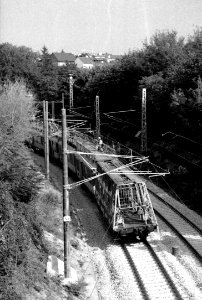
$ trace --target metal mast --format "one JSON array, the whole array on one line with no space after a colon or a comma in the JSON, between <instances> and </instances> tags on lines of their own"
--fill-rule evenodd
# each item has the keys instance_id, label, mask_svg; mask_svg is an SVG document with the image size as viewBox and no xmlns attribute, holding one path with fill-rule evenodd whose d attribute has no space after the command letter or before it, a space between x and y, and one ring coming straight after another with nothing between
<instances>
[{"instance_id":1,"label":"metal mast","mask_svg":"<svg viewBox=\"0 0 202 300\"><path fill-rule=\"evenodd\" d=\"M100 135L100 117L99 102L99 96L96 96L96 139L97 137L97 140Z\"/></svg>"},{"instance_id":2,"label":"metal mast","mask_svg":"<svg viewBox=\"0 0 202 300\"><path fill-rule=\"evenodd\" d=\"M48 181L49 179L49 141L48 118L48 101L43 100L43 117L44 135L44 145L45 163L45 176Z\"/></svg>"},{"instance_id":3,"label":"metal mast","mask_svg":"<svg viewBox=\"0 0 202 300\"><path fill-rule=\"evenodd\" d=\"M142 91L142 109L141 126L141 151L142 153L146 153L147 151L147 128L146 111L146 88L143 88Z\"/></svg>"},{"instance_id":4,"label":"metal mast","mask_svg":"<svg viewBox=\"0 0 202 300\"><path fill-rule=\"evenodd\" d=\"M73 108L73 79L72 74L69 74L69 87L70 101L70 109Z\"/></svg>"},{"instance_id":5,"label":"metal mast","mask_svg":"<svg viewBox=\"0 0 202 300\"><path fill-rule=\"evenodd\" d=\"M64 244L64 278L70 278L71 273L70 258L70 224L71 218L70 218L69 197L69 191L67 187L68 185L68 168L67 147L67 138L66 117L66 109L62 109L62 143L63 163L63 214Z\"/></svg>"}]
</instances>

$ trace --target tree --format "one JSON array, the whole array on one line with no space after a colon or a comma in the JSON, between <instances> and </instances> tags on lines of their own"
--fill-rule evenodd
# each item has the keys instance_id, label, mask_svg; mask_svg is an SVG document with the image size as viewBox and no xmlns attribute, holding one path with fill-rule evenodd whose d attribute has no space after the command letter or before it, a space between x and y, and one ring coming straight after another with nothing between
<instances>
[{"instance_id":1,"label":"tree","mask_svg":"<svg viewBox=\"0 0 202 300\"><path fill-rule=\"evenodd\" d=\"M31 49L23 46L19 47L17 47L7 43L0 45L0 82L5 82L8 80L14 82L19 79L23 79L29 86L31 88L33 84L36 79L38 70L37 64L38 58L38 54L33 52Z\"/></svg>"},{"instance_id":2,"label":"tree","mask_svg":"<svg viewBox=\"0 0 202 300\"><path fill-rule=\"evenodd\" d=\"M39 76L38 81L35 87L35 90L38 96L39 100L44 100L49 101L57 99L58 81L57 74L58 76L58 71L56 66L54 66L53 61L51 56L48 52L48 49L44 46L42 49L42 54L40 60L38 64L39 72Z\"/></svg>"},{"instance_id":3,"label":"tree","mask_svg":"<svg viewBox=\"0 0 202 300\"><path fill-rule=\"evenodd\" d=\"M177 38L177 31L165 31L163 32L156 32L152 37L149 44L145 42L142 52L142 56L144 60L144 63L147 67L148 75L157 74L155 73L162 72L165 77L171 65L175 64L176 62L181 56L183 52L184 44L184 37Z\"/></svg>"}]
</instances>

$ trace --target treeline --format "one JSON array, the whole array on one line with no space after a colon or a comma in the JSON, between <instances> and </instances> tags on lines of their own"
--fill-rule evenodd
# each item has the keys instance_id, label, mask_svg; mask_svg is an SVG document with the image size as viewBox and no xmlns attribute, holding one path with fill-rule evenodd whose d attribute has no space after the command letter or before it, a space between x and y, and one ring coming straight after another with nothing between
<instances>
[{"instance_id":1,"label":"treeline","mask_svg":"<svg viewBox=\"0 0 202 300\"><path fill-rule=\"evenodd\" d=\"M141 87L147 88L147 110L148 136L149 142L153 142L163 133L167 131L173 131L197 140L201 140L202 121L202 84L201 80L202 72L202 31L198 29L186 40L180 36L178 39L176 31L168 32L160 32L155 34L149 43L145 43L141 50L131 52L126 55L116 64L91 71L91 76L85 85L83 98L88 98L93 99L96 94L100 94L101 110L105 112L123 110L136 109L137 113L131 113L119 115L122 119L124 118L135 125L134 129L129 127L126 123L122 123L122 129L126 135L128 130L133 131L133 138L140 128ZM118 129L121 129L119 125Z\"/></svg>"},{"instance_id":2,"label":"treeline","mask_svg":"<svg viewBox=\"0 0 202 300\"><path fill-rule=\"evenodd\" d=\"M13 81L19 78L23 78L39 100L61 101L63 92L68 108L69 98L69 90L68 75L73 72L74 77L74 103L75 107L94 105L96 95L100 95L100 105L101 113L104 112L134 109L136 113L121 114L121 118L134 125L130 128L125 122L121 125L103 118L103 122L118 130L119 137L121 131L124 137L130 131L129 135L135 139L135 135L140 129L141 88L147 88L147 105L148 139L150 144L163 133L169 130L188 136L201 141L200 133L202 128L201 114L202 104L202 30L198 28L186 41L183 37L178 37L176 31L156 32L149 42L145 42L142 49L130 52L122 57L121 61L88 70L80 70L73 66L58 67L54 65L50 54L45 46L40 53L34 53L31 49L24 47L18 47L7 44L0 44L0 81L4 82L8 79ZM103 128L107 132L106 124Z\"/></svg>"}]
</instances>

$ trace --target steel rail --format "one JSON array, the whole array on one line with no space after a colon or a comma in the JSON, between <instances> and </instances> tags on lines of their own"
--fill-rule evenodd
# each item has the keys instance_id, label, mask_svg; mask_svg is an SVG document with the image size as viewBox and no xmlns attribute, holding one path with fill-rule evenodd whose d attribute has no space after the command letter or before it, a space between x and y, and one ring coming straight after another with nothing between
<instances>
[{"instance_id":1,"label":"steel rail","mask_svg":"<svg viewBox=\"0 0 202 300\"><path fill-rule=\"evenodd\" d=\"M158 217L162 219L176 234L186 245L193 253L197 258L202 265L202 257L201 255L189 242L173 225L156 209L154 209L155 212Z\"/></svg>"},{"instance_id":2,"label":"steel rail","mask_svg":"<svg viewBox=\"0 0 202 300\"><path fill-rule=\"evenodd\" d=\"M127 259L132 270L136 280L138 283L138 285L140 288L142 295L145 300L150 300L150 298L146 288L145 287L144 283L141 277L140 273L135 265L135 264L128 250L127 249L126 245L124 243L120 243L121 247Z\"/></svg>"},{"instance_id":3,"label":"steel rail","mask_svg":"<svg viewBox=\"0 0 202 300\"><path fill-rule=\"evenodd\" d=\"M155 252L151 245L150 245L148 241L144 241L145 246L147 247L151 254L154 259L159 267L159 268L162 272L164 277L167 281L173 292L176 297L176 299L183 299L170 276L166 270L164 266Z\"/></svg>"},{"instance_id":4,"label":"steel rail","mask_svg":"<svg viewBox=\"0 0 202 300\"><path fill-rule=\"evenodd\" d=\"M159 270L165 279L176 298L176 299L181 300L183 300L183 298L179 292L177 288L173 282L172 279L168 273L160 260L154 250L151 246L147 241L143 241L143 243L150 253L157 265ZM143 296L145 300L149 300L151 299L149 295L149 293L144 283L141 275L136 266L132 257L127 248L127 246L125 243L121 243L122 250L123 250L126 257L134 274L135 278L137 281L139 285L142 295Z\"/></svg>"},{"instance_id":5,"label":"steel rail","mask_svg":"<svg viewBox=\"0 0 202 300\"><path fill-rule=\"evenodd\" d=\"M153 191L148 187L147 186L148 192L152 194L167 206L170 208L177 214L192 227L202 236L202 230L195 224L183 214L176 208L171 204L169 203L164 199Z\"/></svg>"}]
</instances>

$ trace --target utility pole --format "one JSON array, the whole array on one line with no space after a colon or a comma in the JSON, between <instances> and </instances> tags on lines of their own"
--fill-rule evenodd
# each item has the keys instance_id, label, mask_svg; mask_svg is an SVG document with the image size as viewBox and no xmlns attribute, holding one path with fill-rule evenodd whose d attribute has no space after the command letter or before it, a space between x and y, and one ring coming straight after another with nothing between
<instances>
[{"instance_id":1,"label":"utility pole","mask_svg":"<svg viewBox=\"0 0 202 300\"><path fill-rule=\"evenodd\" d=\"M64 110L64 93L62 93L62 107Z\"/></svg>"},{"instance_id":2,"label":"utility pole","mask_svg":"<svg viewBox=\"0 0 202 300\"><path fill-rule=\"evenodd\" d=\"M142 109L141 126L141 151L142 153L146 153L147 151L147 126L146 109L146 88L143 88L142 91Z\"/></svg>"},{"instance_id":3,"label":"utility pole","mask_svg":"<svg viewBox=\"0 0 202 300\"><path fill-rule=\"evenodd\" d=\"M55 117L55 103L56 102L52 101L52 118L54 121Z\"/></svg>"},{"instance_id":4,"label":"utility pole","mask_svg":"<svg viewBox=\"0 0 202 300\"><path fill-rule=\"evenodd\" d=\"M49 179L49 146L48 129L48 101L43 101L43 112L44 130L44 144L45 162L45 176L48 181Z\"/></svg>"},{"instance_id":5,"label":"utility pole","mask_svg":"<svg viewBox=\"0 0 202 300\"><path fill-rule=\"evenodd\" d=\"M96 96L96 139L97 137L97 140L100 135L100 116L99 101L99 96Z\"/></svg>"},{"instance_id":6,"label":"utility pole","mask_svg":"<svg viewBox=\"0 0 202 300\"><path fill-rule=\"evenodd\" d=\"M70 101L70 109L73 108L73 79L72 74L69 74L69 87Z\"/></svg>"},{"instance_id":7,"label":"utility pole","mask_svg":"<svg viewBox=\"0 0 202 300\"><path fill-rule=\"evenodd\" d=\"M67 148L67 140L66 119L66 110L62 108L62 140L63 160L63 220L64 240L64 278L70 278L71 273L70 266L70 220L69 199L68 180L68 169Z\"/></svg>"}]
</instances>

